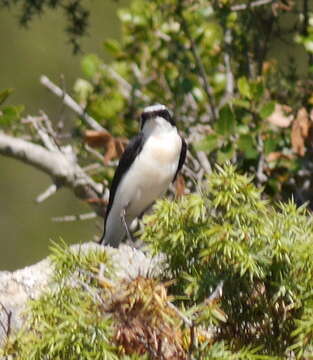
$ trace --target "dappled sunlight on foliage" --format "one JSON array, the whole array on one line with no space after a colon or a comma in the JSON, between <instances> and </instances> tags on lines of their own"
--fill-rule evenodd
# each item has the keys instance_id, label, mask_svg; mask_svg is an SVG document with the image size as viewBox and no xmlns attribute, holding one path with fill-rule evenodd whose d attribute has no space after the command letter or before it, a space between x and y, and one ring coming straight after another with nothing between
<instances>
[{"instance_id":1,"label":"dappled sunlight on foliage","mask_svg":"<svg viewBox=\"0 0 313 360\"><path fill-rule=\"evenodd\" d=\"M234 348L240 348L244 345L262 346L262 353L277 355L284 355L290 349L305 350L305 338L309 340L313 330L312 326L305 336L299 336L300 330L295 330L307 325L307 316L312 310L313 240L313 221L305 207L297 208L294 203L271 205L261 199L261 190L252 185L252 179L235 172L234 168L226 166L217 170L208 179L208 183L201 194L195 194L187 196L177 202L161 201L154 206L155 212L144 219L146 226L142 238L150 244L156 253L162 252L166 255L167 272L165 278L174 276L176 281L172 288L176 295L187 296L187 303L203 302L220 282L224 281L221 309L225 313L226 321L220 322L216 334L217 338L233 344Z\"/></svg>"}]
</instances>

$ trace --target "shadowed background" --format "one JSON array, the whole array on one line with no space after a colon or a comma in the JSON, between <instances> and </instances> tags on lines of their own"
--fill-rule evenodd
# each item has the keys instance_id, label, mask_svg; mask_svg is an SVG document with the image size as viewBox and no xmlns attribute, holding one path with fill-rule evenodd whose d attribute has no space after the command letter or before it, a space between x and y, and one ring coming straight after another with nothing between
<instances>
[{"instance_id":1,"label":"shadowed background","mask_svg":"<svg viewBox=\"0 0 313 360\"><path fill-rule=\"evenodd\" d=\"M10 270L20 268L33 263L45 257L49 252L50 240L57 240L61 237L69 243L90 241L94 239L95 234L100 234L102 223L100 219L75 222L55 223L51 221L52 217L90 212L91 208L75 198L71 191L62 189L55 195L41 204L35 204L34 199L51 184L50 178L42 173L15 160L0 156L0 270ZM39 18L35 18L28 29L23 28L18 25L18 10L10 11L3 9L0 12L0 44L1 48L0 65L0 91L9 88L15 88L14 94L9 98L9 103L25 105L24 115L30 114L36 115L40 109L47 112L52 121L56 121L62 116L66 124L70 123L73 115L70 111L64 108L59 100L45 89L39 82L40 75L45 74L55 82L60 84L60 75L64 74L66 90L71 91L75 79L81 76L80 65L82 54L74 55L65 32L65 20L59 11L49 11ZM109 60L102 47L104 38L119 37L119 22L117 16L117 8L125 6L126 2L100 1L94 1L89 3L90 15L90 26L88 30L89 36L84 38L82 42L82 49L84 53L96 53L106 60Z\"/></svg>"}]
</instances>

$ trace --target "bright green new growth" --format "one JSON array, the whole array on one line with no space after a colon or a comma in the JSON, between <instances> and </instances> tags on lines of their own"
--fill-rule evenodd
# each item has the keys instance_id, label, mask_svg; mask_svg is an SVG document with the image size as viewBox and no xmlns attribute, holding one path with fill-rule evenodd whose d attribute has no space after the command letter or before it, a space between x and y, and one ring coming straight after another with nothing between
<instances>
[{"instance_id":1,"label":"bright green new growth","mask_svg":"<svg viewBox=\"0 0 313 360\"><path fill-rule=\"evenodd\" d=\"M55 266L55 273L54 280L57 284L54 289L48 291L38 300L30 304L31 317L27 327L7 351L12 353L22 360L60 359L119 359L109 339L112 334L111 319L107 316L103 316L103 312L95 300L98 296L96 282L93 277L100 263L108 265L108 259L105 252L93 251L83 254L79 252L71 252L63 242L62 246L56 244L52 249L53 253L51 258Z\"/></svg>"},{"instance_id":2,"label":"bright green new growth","mask_svg":"<svg viewBox=\"0 0 313 360\"><path fill-rule=\"evenodd\" d=\"M313 263L313 229L312 218L305 208L298 208L292 203L273 206L261 199L262 190L255 187L247 176L238 174L232 166L225 166L210 175L207 184L201 195L196 194L188 195L176 201L159 201L154 208L154 213L144 219L146 225L142 237L153 249L156 254L163 253L167 259L162 279L153 279L139 276L134 279L121 281L116 285L113 270L105 251L94 250L86 254L71 251L65 246L54 246L52 260L55 265L55 285L52 291L48 291L30 306L30 320L25 331L7 345L5 354L13 354L19 359L37 360L42 359L178 359L265 359L312 356L313 316L313 285L312 281Z\"/></svg>"},{"instance_id":3,"label":"bright green new growth","mask_svg":"<svg viewBox=\"0 0 313 360\"><path fill-rule=\"evenodd\" d=\"M208 179L208 184L202 195L194 194L184 197L176 202L162 201L157 203L153 215L145 218L145 231L142 238L151 244L155 253L166 253L167 260L168 276L176 278L174 289L176 295L185 295L189 305L205 301L220 282L224 281L220 307L225 314L224 321L219 322L216 334L217 339L223 340L235 349L239 349L244 345L261 346L261 353L282 356L292 349L301 355L310 348L313 331L312 320L313 229L312 217L304 207L297 209L294 203L282 204L273 207L261 199L261 190L255 187L247 176L237 174L233 167L226 166L211 174Z\"/></svg>"}]
</instances>

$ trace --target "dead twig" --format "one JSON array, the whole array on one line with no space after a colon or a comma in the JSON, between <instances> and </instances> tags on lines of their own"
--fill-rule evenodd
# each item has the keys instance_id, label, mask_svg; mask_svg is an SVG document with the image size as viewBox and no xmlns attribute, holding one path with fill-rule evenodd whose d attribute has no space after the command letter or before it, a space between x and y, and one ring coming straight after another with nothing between
<instances>
[{"instance_id":1,"label":"dead twig","mask_svg":"<svg viewBox=\"0 0 313 360\"><path fill-rule=\"evenodd\" d=\"M231 6L231 11L241 11L245 10L249 8L253 8L270 4L278 1L276 0L258 0L250 2L250 1L246 4L239 4Z\"/></svg>"},{"instance_id":2,"label":"dead twig","mask_svg":"<svg viewBox=\"0 0 313 360\"><path fill-rule=\"evenodd\" d=\"M107 131L105 128L100 125L97 121L87 114L84 110L71 96L66 93L59 87L52 82L47 76L43 75L40 78L40 83L50 90L53 93L60 98L65 105L66 105L76 113L93 129L99 131Z\"/></svg>"}]
</instances>

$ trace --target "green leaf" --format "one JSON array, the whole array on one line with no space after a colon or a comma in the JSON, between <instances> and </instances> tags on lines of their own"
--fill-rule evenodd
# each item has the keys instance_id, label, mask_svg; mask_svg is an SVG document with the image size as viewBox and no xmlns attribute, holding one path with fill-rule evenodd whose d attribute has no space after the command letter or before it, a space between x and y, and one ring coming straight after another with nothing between
<instances>
[{"instance_id":1,"label":"green leaf","mask_svg":"<svg viewBox=\"0 0 313 360\"><path fill-rule=\"evenodd\" d=\"M10 126L15 122L20 119L21 115L24 110L24 106L23 105L19 105L17 106L8 106L2 109L0 113L0 125L3 126Z\"/></svg>"},{"instance_id":2,"label":"green leaf","mask_svg":"<svg viewBox=\"0 0 313 360\"><path fill-rule=\"evenodd\" d=\"M240 94L245 97L249 99L251 99L252 95L251 87L246 77L240 77L237 83Z\"/></svg>"},{"instance_id":3,"label":"green leaf","mask_svg":"<svg viewBox=\"0 0 313 360\"><path fill-rule=\"evenodd\" d=\"M223 163L229 160L231 160L234 155L235 151L235 148L233 143L231 142L229 142L223 146L217 153L217 159L218 163Z\"/></svg>"},{"instance_id":4,"label":"green leaf","mask_svg":"<svg viewBox=\"0 0 313 360\"><path fill-rule=\"evenodd\" d=\"M194 146L196 150L201 151L206 151L204 152L209 153L211 152L218 147L219 137L217 134L211 134L209 135L201 141L195 144Z\"/></svg>"},{"instance_id":5,"label":"green leaf","mask_svg":"<svg viewBox=\"0 0 313 360\"><path fill-rule=\"evenodd\" d=\"M260 109L260 115L262 119L266 119L267 118L274 112L275 108L275 101L271 101L267 103Z\"/></svg>"},{"instance_id":6,"label":"green leaf","mask_svg":"<svg viewBox=\"0 0 313 360\"><path fill-rule=\"evenodd\" d=\"M120 43L116 40L112 39L107 39L104 43L104 47L112 56L116 56L120 55L121 51Z\"/></svg>"},{"instance_id":7,"label":"green leaf","mask_svg":"<svg viewBox=\"0 0 313 360\"><path fill-rule=\"evenodd\" d=\"M99 70L102 63L98 56L94 54L91 54L84 57L81 64L84 74L89 78L94 76Z\"/></svg>"},{"instance_id":8,"label":"green leaf","mask_svg":"<svg viewBox=\"0 0 313 360\"><path fill-rule=\"evenodd\" d=\"M264 150L265 154L268 154L276 150L278 146L280 141L281 141L281 136L280 136L277 134L269 134L269 135L264 141Z\"/></svg>"},{"instance_id":9,"label":"green leaf","mask_svg":"<svg viewBox=\"0 0 313 360\"><path fill-rule=\"evenodd\" d=\"M228 135L234 132L235 127L235 123L236 123L234 114L232 110L228 104L226 104L220 111L219 117L216 123L215 127L217 132L222 135Z\"/></svg>"},{"instance_id":10,"label":"green leaf","mask_svg":"<svg viewBox=\"0 0 313 360\"><path fill-rule=\"evenodd\" d=\"M254 98L257 101L259 101L262 97L264 93L264 86L262 82L257 82L253 84L252 85L252 86Z\"/></svg>"},{"instance_id":11,"label":"green leaf","mask_svg":"<svg viewBox=\"0 0 313 360\"><path fill-rule=\"evenodd\" d=\"M238 148L242 151L243 151L247 159L254 159L258 157L258 153L256 144L255 143L254 139L251 135L247 135L243 134L245 135L241 135L238 141Z\"/></svg>"},{"instance_id":12,"label":"green leaf","mask_svg":"<svg viewBox=\"0 0 313 360\"><path fill-rule=\"evenodd\" d=\"M183 78L183 80L181 82L181 87L184 93L188 93L192 91L194 84L191 80L187 78Z\"/></svg>"},{"instance_id":13,"label":"green leaf","mask_svg":"<svg viewBox=\"0 0 313 360\"><path fill-rule=\"evenodd\" d=\"M14 90L10 88L11 89L7 89L1 92L0 93L0 105L2 105L8 97Z\"/></svg>"}]
</instances>

